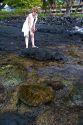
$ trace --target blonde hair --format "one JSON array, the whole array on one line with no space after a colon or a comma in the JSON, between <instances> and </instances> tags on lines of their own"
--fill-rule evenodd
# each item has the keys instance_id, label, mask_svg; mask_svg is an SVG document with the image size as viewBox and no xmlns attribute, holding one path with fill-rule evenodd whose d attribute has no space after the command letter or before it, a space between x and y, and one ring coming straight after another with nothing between
<instances>
[{"instance_id":1,"label":"blonde hair","mask_svg":"<svg viewBox=\"0 0 83 125\"><path fill-rule=\"evenodd\" d=\"M33 7L32 10L32 12L38 12L38 8L37 7Z\"/></svg>"}]
</instances>

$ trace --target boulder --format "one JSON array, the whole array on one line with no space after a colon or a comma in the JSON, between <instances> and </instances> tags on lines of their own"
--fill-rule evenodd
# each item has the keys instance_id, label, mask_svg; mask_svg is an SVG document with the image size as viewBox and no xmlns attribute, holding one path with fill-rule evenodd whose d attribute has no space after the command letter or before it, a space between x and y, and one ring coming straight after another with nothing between
<instances>
[{"instance_id":1,"label":"boulder","mask_svg":"<svg viewBox=\"0 0 83 125\"><path fill-rule=\"evenodd\" d=\"M21 85L18 89L18 98L24 103L30 106L36 106L47 103L52 101L54 97L54 93L52 89L48 87L40 86L42 85L33 84L31 85Z\"/></svg>"},{"instance_id":2,"label":"boulder","mask_svg":"<svg viewBox=\"0 0 83 125\"><path fill-rule=\"evenodd\" d=\"M32 58L40 61L46 61L47 60L52 61L56 61L63 62L67 61L67 58L63 55L65 54L57 49L43 48L29 48L27 49L22 50L20 54L18 55L20 56L28 58Z\"/></svg>"}]
</instances>

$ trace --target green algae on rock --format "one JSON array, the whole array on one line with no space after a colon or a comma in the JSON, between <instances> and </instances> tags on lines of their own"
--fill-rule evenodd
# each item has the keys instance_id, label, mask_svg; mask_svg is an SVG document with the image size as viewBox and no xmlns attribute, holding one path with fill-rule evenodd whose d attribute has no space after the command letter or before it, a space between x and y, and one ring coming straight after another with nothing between
<instances>
[{"instance_id":1,"label":"green algae on rock","mask_svg":"<svg viewBox=\"0 0 83 125\"><path fill-rule=\"evenodd\" d=\"M47 103L52 101L54 97L54 92L50 87L46 87L36 84L29 85L31 84L27 85L21 85L18 90L18 97L21 101L30 106L36 106Z\"/></svg>"},{"instance_id":2,"label":"green algae on rock","mask_svg":"<svg viewBox=\"0 0 83 125\"><path fill-rule=\"evenodd\" d=\"M25 71L23 67L19 65L18 67L18 65L10 64L0 64L0 75L1 83L4 87L8 87L17 85L22 82L26 79L26 69Z\"/></svg>"},{"instance_id":3,"label":"green algae on rock","mask_svg":"<svg viewBox=\"0 0 83 125\"><path fill-rule=\"evenodd\" d=\"M36 121L37 121L36 125L77 125L78 123L78 112L77 112L73 110L69 110L68 108L64 107L59 106L61 107L57 107L53 109L52 108L54 107L52 107L48 110L44 112L38 116Z\"/></svg>"}]
</instances>

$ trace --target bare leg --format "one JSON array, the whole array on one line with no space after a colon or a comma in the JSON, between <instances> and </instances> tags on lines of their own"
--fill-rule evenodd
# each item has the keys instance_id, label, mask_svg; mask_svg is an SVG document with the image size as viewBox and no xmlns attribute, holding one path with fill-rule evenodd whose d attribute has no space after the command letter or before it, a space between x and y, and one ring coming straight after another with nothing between
<instances>
[{"instance_id":1,"label":"bare leg","mask_svg":"<svg viewBox=\"0 0 83 125\"><path fill-rule=\"evenodd\" d=\"M30 33L32 45L32 48L36 48L34 47L38 48L39 47L35 46L34 34L31 30Z\"/></svg>"},{"instance_id":2,"label":"bare leg","mask_svg":"<svg viewBox=\"0 0 83 125\"><path fill-rule=\"evenodd\" d=\"M35 46L34 39L34 34L31 30L30 33L32 45L33 48Z\"/></svg>"},{"instance_id":3,"label":"bare leg","mask_svg":"<svg viewBox=\"0 0 83 125\"><path fill-rule=\"evenodd\" d=\"M29 36L25 36L25 40L26 48L28 48L29 40Z\"/></svg>"}]
</instances>

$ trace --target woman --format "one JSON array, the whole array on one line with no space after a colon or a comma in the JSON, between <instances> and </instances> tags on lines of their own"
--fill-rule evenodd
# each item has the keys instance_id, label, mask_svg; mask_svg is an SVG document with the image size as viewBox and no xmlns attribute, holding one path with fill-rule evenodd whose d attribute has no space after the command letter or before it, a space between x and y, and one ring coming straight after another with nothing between
<instances>
[{"instance_id":1,"label":"woman","mask_svg":"<svg viewBox=\"0 0 83 125\"><path fill-rule=\"evenodd\" d=\"M36 47L37 48L39 47L35 46L34 38L34 34L37 29L35 27L35 23L36 25L38 15L37 12L37 8L33 8L31 13L29 14L28 15L24 23L22 28L22 32L24 32L25 41L26 47L27 48L28 48L29 40L29 36L30 34L32 44L32 48Z\"/></svg>"}]
</instances>

